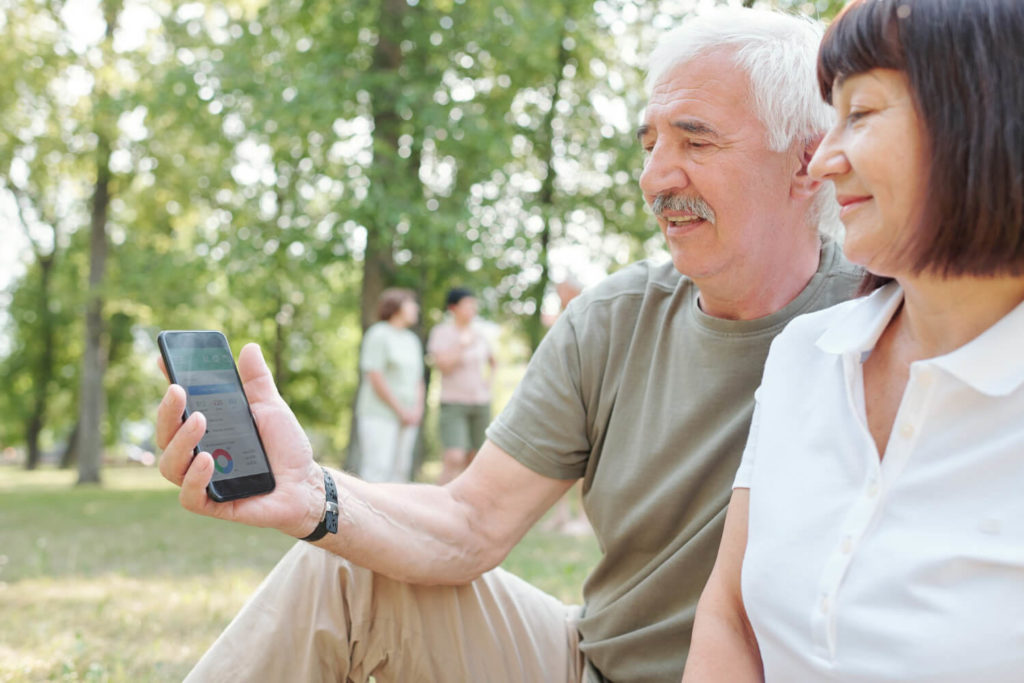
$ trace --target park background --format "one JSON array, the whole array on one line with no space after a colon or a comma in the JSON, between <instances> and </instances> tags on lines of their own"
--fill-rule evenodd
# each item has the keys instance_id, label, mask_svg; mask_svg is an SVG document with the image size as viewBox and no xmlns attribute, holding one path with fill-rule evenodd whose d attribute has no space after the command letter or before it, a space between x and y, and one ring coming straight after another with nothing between
<instances>
[{"instance_id":1,"label":"park background","mask_svg":"<svg viewBox=\"0 0 1024 683\"><path fill-rule=\"evenodd\" d=\"M323 464L342 466L351 425L360 338L385 286L412 287L423 305L422 337L440 320L444 294L454 284L472 287L493 327L502 367L496 404L505 402L558 306L551 284L572 276L588 284L638 258L663 257L662 238L636 187L643 154L633 137L644 100L642 66L658 34L710 0L330 0L241 0L180 3L156 0L0 0L0 680L179 680L290 543L273 532L235 527L185 514L151 464L153 415L166 383L156 367L155 335L162 329L220 328L238 349L248 341L260 342L282 393L303 423ZM579 601L581 581L600 552L592 538L567 538L537 529L526 538L504 565L566 600ZM424 433L420 478L430 480L437 460L435 380ZM827 19L839 9L839 0L756 2Z\"/></svg>"}]
</instances>

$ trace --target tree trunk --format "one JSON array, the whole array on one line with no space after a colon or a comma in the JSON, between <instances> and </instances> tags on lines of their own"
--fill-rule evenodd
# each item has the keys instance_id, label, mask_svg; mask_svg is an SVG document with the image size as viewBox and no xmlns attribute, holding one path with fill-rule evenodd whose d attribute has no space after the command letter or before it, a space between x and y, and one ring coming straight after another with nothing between
<instances>
[{"instance_id":1,"label":"tree trunk","mask_svg":"<svg viewBox=\"0 0 1024 683\"><path fill-rule=\"evenodd\" d=\"M49 304L51 276L55 260L57 235L55 231L53 251L48 255L37 254L37 260L40 270L40 289L38 311L40 318L40 329L39 334L40 354L36 360L37 364L33 377L32 407L26 426L27 459L25 465L26 469L33 470L38 466L41 454L39 442L41 434L46 422L50 385L52 379L55 349L53 316Z\"/></svg>"},{"instance_id":2,"label":"tree trunk","mask_svg":"<svg viewBox=\"0 0 1024 683\"><path fill-rule=\"evenodd\" d=\"M377 304L381 294L393 281L395 272L394 249L395 226L390 218L395 214L384 209L393 205L402 185L396 166L398 154L401 119L397 109L398 71L402 61L400 42L404 31L402 22L409 11L407 0L381 0L378 24L378 40L373 53L373 71L382 75L371 95L374 122L373 143L373 160L369 169L370 187L368 202L369 210L363 214L367 234L360 299L361 326L364 331L377 320ZM345 458L345 468L357 472L361 462L361 454L356 431L357 410L353 408L350 426L350 438ZM363 378L356 362L359 379L356 390L356 398Z\"/></svg>"},{"instance_id":3,"label":"tree trunk","mask_svg":"<svg viewBox=\"0 0 1024 683\"><path fill-rule=\"evenodd\" d=\"M108 357L104 350L105 327L103 290L108 252L107 225L111 191L111 178L110 165L112 133L118 116L100 69L95 92L94 126L97 137L96 158L96 178L92 201L90 227L90 268L86 308L85 343L79 404L79 420L75 447L78 459L78 484L99 483L103 448L102 426L106 410L104 379ZM105 23L105 30L102 49L105 64L113 58L113 37L123 0L100 0Z\"/></svg>"},{"instance_id":4,"label":"tree trunk","mask_svg":"<svg viewBox=\"0 0 1024 683\"><path fill-rule=\"evenodd\" d=\"M553 89L549 111L546 114L537 141L538 155L543 157L546 171L537 200L538 205L544 213L544 224L538 240L540 251L538 259L541 269L540 279L532 286L530 295L536 303L535 310L526 323L526 330L532 353L536 351L545 333L545 329L542 320L542 307L544 295L550 280L548 257L549 245L552 237L551 220L555 210L554 197L555 170L554 165L554 131L553 122L556 115L560 89L570 54L566 46L566 24L571 17L563 16L562 21L563 30L559 34L559 44L555 65ZM568 12L568 2L565 9Z\"/></svg>"},{"instance_id":5,"label":"tree trunk","mask_svg":"<svg viewBox=\"0 0 1024 683\"><path fill-rule=\"evenodd\" d=\"M62 451L59 467L62 469L69 469L73 464L77 463L78 457L77 447L78 447L79 422L76 421L68 436L63 453Z\"/></svg>"},{"instance_id":6,"label":"tree trunk","mask_svg":"<svg viewBox=\"0 0 1024 683\"><path fill-rule=\"evenodd\" d=\"M364 330L376 321L377 302L382 291L392 282L395 268L393 249L395 229L390 217L395 215L384 208L393 205L395 190L402 186L402 180L398 173L397 165L401 119L397 110L398 88L398 71L402 61L400 42L404 32L403 21L409 10L407 0L382 0L378 27L378 39L373 56L373 71L381 75L378 86L371 93L374 123L374 153L370 173L370 211L367 216L384 216L366 222L367 236L361 296L361 321Z\"/></svg>"},{"instance_id":7,"label":"tree trunk","mask_svg":"<svg viewBox=\"0 0 1024 683\"><path fill-rule=\"evenodd\" d=\"M108 247L106 228L110 198L110 145L105 136L100 135L97 147L97 172L92 203L90 241L90 267L86 314L86 335L80 396L78 440L77 444L79 483L99 483L102 460L102 423L105 411L105 395L103 385L107 356L103 348L104 329L102 288L105 276Z\"/></svg>"}]
</instances>

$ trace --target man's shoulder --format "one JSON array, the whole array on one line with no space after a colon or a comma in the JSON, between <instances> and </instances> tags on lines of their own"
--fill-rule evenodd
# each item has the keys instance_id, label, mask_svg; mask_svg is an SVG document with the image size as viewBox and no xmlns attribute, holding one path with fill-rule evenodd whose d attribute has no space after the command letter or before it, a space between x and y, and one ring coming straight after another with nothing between
<instances>
[{"instance_id":1,"label":"man's shoulder","mask_svg":"<svg viewBox=\"0 0 1024 683\"><path fill-rule=\"evenodd\" d=\"M595 285L586 289L573 303L577 311L598 307L626 299L671 296L681 287L691 284L689 280L679 273L670 261L662 262L648 259L635 262L617 271Z\"/></svg>"},{"instance_id":2,"label":"man's shoulder","mask_svg":"<svg viewBox=\"0 0 1024 683\"><path fill-rule=\"evenodd\" d=\"M855 289L863 279L865 272L863 268L848 261L845 256L841 244L830 239L824 243L822 252L827 261L822 264L822 272L828 278L841 281L848 287Z\"/></svg>"}]
</instances>

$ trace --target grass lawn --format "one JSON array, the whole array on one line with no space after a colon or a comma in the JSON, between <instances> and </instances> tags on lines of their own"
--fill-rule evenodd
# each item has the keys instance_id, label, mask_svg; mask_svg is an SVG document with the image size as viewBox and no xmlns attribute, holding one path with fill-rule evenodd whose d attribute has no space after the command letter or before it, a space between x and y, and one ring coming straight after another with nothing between
<instances>
[{"instance_id":1,"label":"grass lawn","mask_svg":"<svg viewBox=\"0 0 1024 683\"><path fill-rule=\"evenodd\" d=\"M295 542L275 532L239 526L191 515L178 507L176 490L152 468L107 468L103 487L72 487L74 472L50 470L27 472L7 466L0 469L0 681L180 681L281 555ZM533 530L507 559L503 566L567 602L578 602L583 579L600 554L592 537L581 538Z\"/></svg>"}]
</instances>

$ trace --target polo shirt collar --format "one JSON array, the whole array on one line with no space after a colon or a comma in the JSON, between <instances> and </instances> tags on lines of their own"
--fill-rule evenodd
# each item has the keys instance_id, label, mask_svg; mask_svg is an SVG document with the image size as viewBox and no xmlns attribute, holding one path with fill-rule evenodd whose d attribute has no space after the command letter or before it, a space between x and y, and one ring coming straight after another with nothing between
<instances>
[{"instance_id":1,"label":"polo shirt collar","mask_svg":"<svg viewBox=\"0 0 1024 683\"><path fill-rule=\"evenodd\" d=\"M953 351L930 361L980 392L993 396L1006 396L1024 384L1024 354L1021 347L1024 342L1024 304L1023 302L973 340Z\"/></svg>"},{"instance_id":2,"label":"polo shirt collar","mask_svg":"<svg viewBox=\"0 0 1024 683\"><path fill-rule=\"evenodd\" d=\"M1024 384L1024 354L1020 351L1024 336L1024 304L1023 302L972 341L947 354L919 362L935 365L981 393L993 396L1008 395ZM866 354L871 351L903 299L903 292L895 281L852 303L847 314L828 327L815 344L825 352L841 355L852 353Z\"/></svg>"},{"instance_id":3,"label":"polo shirt collar","mask_svg":"<svg viewBox=\"0 0 1024 683\"><path fill-rule=\"evenodd\" d=\"M897 283L892 282L876 290L867 296L850 302L846 314L835 320L817 340L816 345L825 352L839 355L871 352L885 328L903 300L903 294Z\"/></svg>"}]
</instances>

